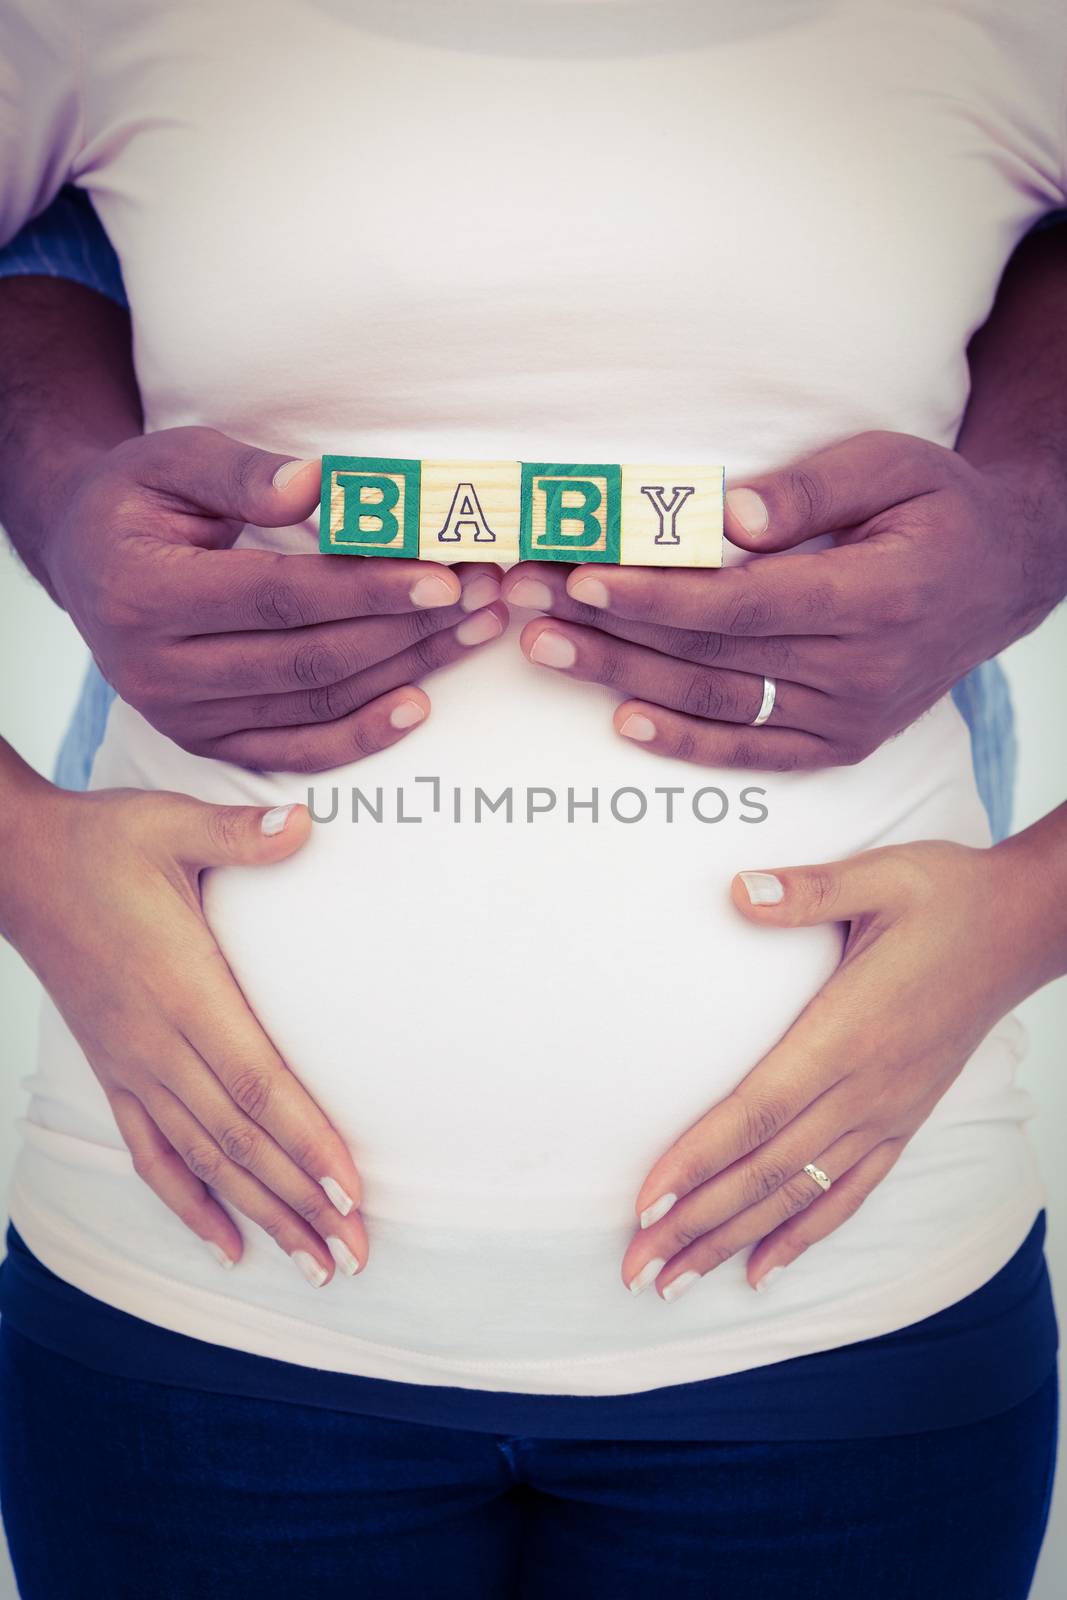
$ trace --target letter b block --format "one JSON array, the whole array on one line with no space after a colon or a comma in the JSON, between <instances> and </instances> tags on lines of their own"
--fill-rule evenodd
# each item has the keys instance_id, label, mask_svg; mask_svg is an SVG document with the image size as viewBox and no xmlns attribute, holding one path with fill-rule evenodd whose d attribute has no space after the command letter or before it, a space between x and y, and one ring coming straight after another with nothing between
<instances>
[{"instance_id":1,"label":"letter b block","mask_svg":"<svg viewBox=\"0 0 1067 1600\"><path fill-rule=\"evenodd\" d=\"M616 563L620 561L621 521L621 470L617 464L566 464L522 463L522 478L519 549L520 559Z\"/></svg>"},{"instance_id":2,"label":"letter b block","mask_svg":"<svg viewBox=\"0 0 1067 1600\"><path fill-rule=\"evenodd\" d=\"M420 461L407 459L328 456L323 458L320 518L320 548L323 552L418 558L419 552L420 504Z\"/></svg>"}]
</instances>

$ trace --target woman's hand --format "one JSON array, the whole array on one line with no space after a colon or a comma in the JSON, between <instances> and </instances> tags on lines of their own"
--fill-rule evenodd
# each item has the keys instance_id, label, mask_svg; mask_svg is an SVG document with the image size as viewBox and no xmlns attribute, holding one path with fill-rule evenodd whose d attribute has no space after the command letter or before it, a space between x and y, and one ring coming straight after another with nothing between
<instances>
[{"instance_id":1,"label":"woman's hand","mask_svg":"<svg viewBox=\"0 0 1067 1600\"><path fill-rule=\"evenodd\" d=\"M1062 466L1034 460L979 469L958 453L913 436L875 431L838 443L794 465L730 489L726 497L726 532L733 542L765 558L717 571L523 563L510 570L502 587L506 602L550 613L527 624L519 642L530 661L580 679L599 682L626 697L613 713L615 730L653 752L705 765L774 770L821 768L858 762L916 719L963 675L1040 621L1067 589L1067 515ZM762 707L765 675L776 679L776 701L766 726L750 726ZM832 535L833 545L818 551L777 554L817 535Z\"/></svg>"},{"instance_id":2,"label":"woman's hand","mask_svg":"<svg viewBox=\"0 0 1067 1600\"><path fill-rule=\"evenodd\" d=\"M850 1217L887 1173L992 1026L1024 997L1067 968L1067 805L1026 833L989 851L931 842L880 849L832 865L743 873L732 884L733 903L750 920L781 928L840 921L849 924L843 959L838 970L781 1041L728 1097L690 1128L652 1168L636 1199L640 1227L624 1256L623 1279L635 1293L653 1283L668 1302L737 1252L754 1245L746 1271L755 1289ZM832 1182L827 1192L804 1169L811 1163Z\"/></svg>"},{"instance_id":3,"label":"woman's hand","mask_svg":"<svg viewBox=\"0 0 1067 1600\"><path fill-rule=\"evenodd\" d=\"M368 1242L359 1210L359 1179L347 1147L276 1051L253 1015L203 918L198 881L204 868L233 865L269 867L305 844L312 824L304 806L275 808L212 806L176 794L110 790L78 796L54 789L19 764L18 782L7 783L14 755L0 744L0 789L4 803L0 928L32 967L64 1017L103 1088L139 1175L226 1266L242 1256L241 1235L220 1199L267 1231L315 1287L326 1283L337 1267L351 1276L367 1262Z\"/></svg>"}]
</instances>

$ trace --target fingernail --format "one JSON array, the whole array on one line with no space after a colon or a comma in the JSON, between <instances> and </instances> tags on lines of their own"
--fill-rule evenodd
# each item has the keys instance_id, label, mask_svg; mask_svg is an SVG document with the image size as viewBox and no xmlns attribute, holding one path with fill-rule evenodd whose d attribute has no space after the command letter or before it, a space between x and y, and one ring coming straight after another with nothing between
<instances>
[{"instance_id":1,"label":"fingernail","mask_svg":"<svg viewBox=\"0 0 1067 1600\"><path fill-rule=\"evenodd\" d=\"M288 461L278 468L272 478L272 484L275 489L282 490L300 473L311 466L318 465L317 458Z\"/></svg>"},{"instance_id":2,"label":"fingernail","mask_svg":"<svg viewBox=\"0 0 1067 1600\"><path fill-rule=\"evenodd\" d=\"M501 633L503 625L496 613L491 610L486 610L471 617L456 628L456 640L465 647L473 646L488 641Z\"/></svg>"},{"instance_id":3,"label":"fingernail","mask_svg":"<svg viewBox=\"0 0 1067 1600\"><path fill-rule=\"evenodd\" d=\"M767 506L759 494L749 488L738 488L727 491L724 502L735 519L749 536L758 536L766 532L769 525L769 515Z\"/></svg>"},{"instance_id":4,"label":"fingernail","mask_svg":"<svg viewBox=\"0 0 1067 1600\"><path fill-rule=\"evenodd\" d=\"M350 1249L344 1240L337 1236L327 1236L326 1243L335 1262L342 1272L349 1277L355 1276L360 1271L360 1262Z\"/></svg>"},{"instance_id":5,"label":"fingernail","mask_svg":"<svg viewBox=\"0 0 1067 1600\"><path fill-rule=\"evenodd\" d=\"M682 1274L662 1290L662 1299L669 1303L681 1297L702 1276L698 1272L690 1270Z\"/></svg>"},{"instance_id":6,"label":"fingernail","mask_svg":"<svg viewBox=\"0 0 1067 1600\"><path fill-rule=\"evenodd\" d=\"M557 669L563 669L573 667L577 659L577 650L571 639L547 629L538 635L529 652L530 659L538 664Z\"/></svg>"},{"instance_id":7,"label":"fingernail","mask_svg":"<svg viewBox=\"0 0 1067 1600\"><path fill-rule=\"evenodd\" d=\"M630 713L620 726L619 731L622 736L641 742L649 742L656 737L656 729L654 723L645 715L637 713Z\"/></svg>"},{"instance_id":8,"label":"fingernail","mask_svg":"<svg viewBox=\"0 0 1067 1600\"><path fill-rule=\"evenodd\" d=\"M319 1179L320 1185L334 1206L342 1216L346 1216L353 1210L354 1202L352 1198L337 1180L329 1176L325 1176Z\"/></svg>"},{"instance_id":9,"label":"fingernail","mask_svg":"<svg viewBox=\"0 0 1067 1600\"><path fill-rule=\"evenodd\" d=\"M276 807L265 813L261 820L261 832L268 837L276 836L283 831L291 814L295 808L295 803L284 806Z\"/></svg>"},{"instance_id":10,"label":"fingernail","mask_svg":"<svg viewBox=\"0 0 1067 1600\"><path fill-rule=\"evenodd\" d=\"M438 608L455 604L457 600L454 588L441 576L429 574L419 578L413 585L409 593L412 604L422 608Z\"/></svg>"},{"instance_id":11,"label":"fingernail","mask_svg":"<svg viewBox=\"0 0 1067 1600\"><path fill-rule=\"evenodd\" d=\"M460 603L464 611L469 612L480 610L489 605L499 598L501 590L499 580L488 575L482 575L472 581L463 589Z\"/></svg>"},{"instance_id":12,"label":"fingernail","mask_svg":"<svg viewBox=\"0 0 1067 1600\"><path fill-rule=\"evenodd\" d=\"M582 577L571 582L568 587L568 591L573 599L583 604L598 608L607 608L611 602L609 592L603 581L594 577Z\"/></svg>"},{"instance_id":13,"label":"fingernail","mask_svg":"<svg viewBox=\"0 0 1067 1600\"><path fill-rule=\"evenodd\" d=\"M412 727L425 719L426 711L422 705L413 701L403 701L391 710L388 721L392 727L399 730Z\"/></svg>"},{"instance_id":14,"label":"fingernail","mask_svg":"<svg viewBox=\"0 0 1067 1600\"><path fill-rule=\"evenodd\" d=\"M629 1283L630 1292L634 1295L640 1294L653 1282L665 1265L665 1258L656 1257L647 1262Z\"/></svg>"},{"instance_id":15,"label":"fingernail","mask_svg":"<svg viewBox=\"0 0 1067 1600\"><path fill-rule=\"evenodd\" d=\"M314 1287L321 1287L326 1283L328 1276L326 1269L308 1252L301 1250L292 1252L291 1258L309 1284Z\"/></svg>"},{"instance_id":16,"label":"fingernail","mask_svg":"<svg viewBox=\"0 0 1067 1600\"><path fill-rule=\"evenodd\" d=\"M784 885L775 875L761 872L742 872L740 876L745 886L751 905L767 905L781 903L784 898Z\"/></svg>"},{"instance_id":17,"label":"fingernail","mask_svg":"<svg viewBox=\"0 0 1067 1600\"><path fill-rule=\"evenodd\" d=\"M531 578L523 578L512 586L508 594L508 602L521 608L537 610L550 610L553 603L553 592L545 583Z\"/></svg>"},{"instance_id":18,"label":"fingernail","mask_svg":"<svg viewBox=\"0 0 1067 1600\"><path fill-rule=\"evenodd\" d=\"M777 1277L784 1271L784 1267L780 1266L775 1266L768 1270L757 1282L754 1287L757 1293L762 1293L766 1291Z\"/></svg>"},{"instance_id":19,"label":"fingernail","mask_svg":"<svg viewBox=\"0 0 1067 1600\"><path fill-rule=\"evenodd\" d=\"M219 1266L227 1269L232 1269L236 1263L216 1242L209 1240L202 1241Z\"/></svg>"},{"instance_id":20,"label":"fingernail","mask_svg":"<svg viewBox=\"0 0 1067 1600\"><path fill-rule=\"evenodd\" d=\"M676 1202L678 1197L675 1193L671 1192L663 1195L651 1205L641 1212L639 1220L641 1229L646 1229L662 1218L672 1207Z\"/></svg>"}]
</instances>

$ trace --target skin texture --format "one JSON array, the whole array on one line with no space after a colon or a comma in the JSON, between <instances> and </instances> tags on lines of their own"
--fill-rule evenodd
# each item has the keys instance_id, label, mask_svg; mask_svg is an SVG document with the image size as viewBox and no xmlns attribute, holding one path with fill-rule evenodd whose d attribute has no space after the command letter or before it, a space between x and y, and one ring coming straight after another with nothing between
<instances>
[{"instance_id":1,"label":"skin texture","mask_svg":"<svg viewBox=\"0 0 1067 1600\"><path fill-rule=\"evenodd\" d=\"M809 769L858 762L920 715L969 670L1036 626L1067 593L1067 386L1067 225L1026 239L1009 266L991 317L968 351L973 391L955 452L901 433L868 432L727 490L726 533L735 544L763 559L713 572L520 564L504 580L504 598L550 615L527 624L520 645L533 664L608 685L624 697L614 716L615 730L656 752L702 764L769 770ZM777 703L768 724L748 728L761 705L764 674L777 679ZM830 538L825 549L782 554L816 535Z\"/></svg>"},{"instance_id":2,"label":"skin texture","mask_svg":"<svg viewBox=\"0 0 1067 1600\"><path fill-rule=\"evenodd\" d=\"M241 865L265 871L306 844L312 825L305 807L293 806L286 815L253 807L210 806L176 794L113 790L74 796L39 779L0 739L0 930L31 966L64 1017L102 1086L140 1177L226 1265L240 1260L242 1235L223 1203L264 1229L316 1287L339 1271L350 1276L367 1262L369 1244L359 1211L360 1180L348 1149L280 1057L254 1017L203 919L200 874L210 867Z\"/></svg>"},{"instance_id":3,"label":"skin texture","mask_svg":"<svg viewBox=\"0 0 1067 1600\"><path fill-rule=\"evenodd\" d=\"M622 1262L623 1282L651 1284L669 1301L730 1257L753 1246L746 1272L753 1288L840 1226L880 1182L990 1029L1022 999L1067 970L1067 813L1066 804L1036 826L991 849L977 850L941 841L872 850L843 862L761 871L752 878L757 895L781 894L769 903L753 903L743 874L731 884L734 906L751 921L780 929L840 921L846 928L844 959L835 974L777 1045L729 1096L685 1132L651 1169L635 1199L638 1227ZM802 1170L813 1162L833 1181L827 1194Z\"/></svg>"},{"instance_id":4,"label":"skin texture","mask_svg":"<svg viewBox=\"0 0 1067 1600\"><path fill-rule=\"evenodd\" d=\"M192 753L268 770L312 773L355 761L403 736L389 719L407 687L502 632L498 568L320 556L309 529L306 556L229 549L245 523L282 528L308 519L319 501L319 463L305 462L281 478L291 461L205 428L177 428L142 437L126 314L97 294L59 280L0 281L0 518L27 565L74 621L108 680L158 730Z\"/></svg>"}]
</instances>

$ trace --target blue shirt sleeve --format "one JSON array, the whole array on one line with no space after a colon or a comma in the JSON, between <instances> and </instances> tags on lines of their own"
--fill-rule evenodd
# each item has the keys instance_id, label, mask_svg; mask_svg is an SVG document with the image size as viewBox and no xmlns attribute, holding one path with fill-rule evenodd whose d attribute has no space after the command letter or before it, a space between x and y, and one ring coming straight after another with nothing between
<instances>
[{"instance_id":1,"label":"blue shirt sleeve","mask_svg":"<svg viewBox=\"0 0 1067 1600\"><path fill-rule=\"evenodd\" d=\"M128 305L117 256L87 196L78 189L68 186L62 190L46 211L29 222L0 252L0 278L36 275L60 278L79 283L97 292L123 307Z\"/></svg>"}]
</instances>

